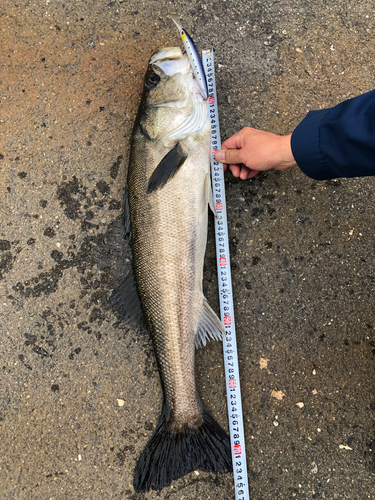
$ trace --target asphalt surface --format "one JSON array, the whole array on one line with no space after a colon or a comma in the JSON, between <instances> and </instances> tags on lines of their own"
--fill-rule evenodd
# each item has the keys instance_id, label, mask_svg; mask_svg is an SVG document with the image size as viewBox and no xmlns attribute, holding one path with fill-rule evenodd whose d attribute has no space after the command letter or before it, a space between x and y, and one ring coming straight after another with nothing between
<instances>
[{"instance_id":1,"label":"asphalt surface","mask_svg":"<svg viewBox=\"0 0 375 500\"><path fill-rule=\"evenodd\" d=\"M135 495L132 485L135 463L158 421L162 395L151 340L121 324L106 300L129 266L130 252L120 215L129 153L129 139L140 97L143 77L150 55L158 47L181 44L175 28L165 14L173 14L193 36L199 48L215 47L221 128L225 139L247 124L281 134L290 133L309 110L329 106L374 87L374 0L328 2L324 0L263 2L149 1L101 1L3 0L0 5L0 330L1 390L0 413L0 497L6 499L234 499L232 474L191 473L160 492ZM374 295L375 277L374 248L375 196L373 178L315 182L296 169L284 173L270 172L243 183L226 174L227 200L251 499L375 499L374 436L375 415L374 374L375 334ZM220 343L212 343L197 353L197 377L202 400L221 425L227 427L225 387ZM218 310L213 224L211 219L205 273L205 291L210 303Z\"/></svg>"}]
</instances>

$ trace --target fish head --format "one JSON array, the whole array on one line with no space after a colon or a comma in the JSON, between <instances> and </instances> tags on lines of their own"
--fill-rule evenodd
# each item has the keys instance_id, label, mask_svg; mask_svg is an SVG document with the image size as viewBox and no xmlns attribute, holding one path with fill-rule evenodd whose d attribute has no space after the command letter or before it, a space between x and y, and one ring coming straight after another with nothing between
<instances>
[{"instance_id":1,"label":"fish head","mask_svg":"<svg viewBox=\"0 0 375 500\"><path fill-rule=\"evenodd\" d=\"M144 81L143 110L140 122L143 133L153 140L159 140L165 137L171 139L170 134L177 130L177 136L172 139L180 139L197 131L185 129L182 135L178 131L182 124L197 112L198 107L208 108L200 86L194 77L191 65L186 53L182 53L180 47L167 47L158 50L151 56ZM209 114L200 112L205 121ZM195 124L198 120L192 120Z\"/></svg>"}]
</instances>

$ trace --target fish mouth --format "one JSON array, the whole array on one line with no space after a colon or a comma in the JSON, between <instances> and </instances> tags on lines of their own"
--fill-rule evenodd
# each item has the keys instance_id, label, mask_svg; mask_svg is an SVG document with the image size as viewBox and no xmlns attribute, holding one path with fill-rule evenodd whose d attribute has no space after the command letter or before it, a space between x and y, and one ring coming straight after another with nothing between
<instances>
[{"instance_id":1,"label":"fish mouth","mask_svg":"<svg viewBox=\"0 0 375 500\"><path fill-rule=\"evenodd\" d=\"M156 62L159 62L167 59L170 60L175 60L183 58L183 55L181 50L180 47L165 47L159 49L153 53L150 59L149 63L152 64Z\"/></svg>"},{"instance_id":2,"label":"fish mouth","mask_svg":"<svg viewBox=\"0 0 375 500\"><path fill-rule=\"evenodd\" d=\"M178 73L185 75L192 73L192 69L189 61L187 55L182 53L181 49L178 47L167 47L158 50L151 56L149 64L159 67L168 77L173 76Z\"/></svg>"},{"instance_id":3,"label":"fish mouth","mask_svg":"<svg viewBox=\"0 0 375 500\"><path fill-rule=\"evenodd\" d=\"M197 80L195 79L192 67L187 54L182 52L182 50L178 47L166 47L158 50L151 56L149 64L151 66L155 66L163 71L167 77L171 77L179 73L183 77L189 75L191 76L193 81L192 88L192 92L194 95L197 103L201 102L205 97ZM188 98L186 98L178 102L171 102L161 104L157 106L174 107L185 107Z\"/></svg>"}]
</instances>

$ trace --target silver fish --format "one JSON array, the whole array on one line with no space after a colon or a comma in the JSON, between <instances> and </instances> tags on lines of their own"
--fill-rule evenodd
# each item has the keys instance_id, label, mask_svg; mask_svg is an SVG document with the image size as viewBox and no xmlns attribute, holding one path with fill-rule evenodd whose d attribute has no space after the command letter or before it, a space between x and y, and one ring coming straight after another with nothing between
<instances>
[{"instance_id":1,"label":"silver fish","mask_svg":"<svg viewBox=\"0 0 375 500\"><path fill-rule=\"evenodd\" d=\"M133 257L133 270L112 297L112 301L122 312L124 319L135 326L139 325L139 318L143 317L153 340L164 394L163 410L157 427L140 458L135 471L134 487L137 492L163 488L174 480L196 469L219 472L232 470L230 444L229 437L204 408L197 391L195 377L195 347L204 346L208 338L222 339L225 334L224 327L205 299L202 287L204 255L207 242L208 204L214 212L210 174L210 123L206 98L200 84L194 76L189 58L177 47L166 47L152 54L145 78L143 95L132 136L130 161L124 207L126 232L131 234Z\"/></svg>"}]
</instances>

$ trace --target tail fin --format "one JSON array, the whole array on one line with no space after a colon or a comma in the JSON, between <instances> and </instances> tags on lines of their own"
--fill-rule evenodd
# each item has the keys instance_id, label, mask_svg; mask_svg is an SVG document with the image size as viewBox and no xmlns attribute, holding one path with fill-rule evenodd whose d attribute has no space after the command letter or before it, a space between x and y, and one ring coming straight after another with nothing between
<instances>
[{"instance_id":1,"label":"tail fin","mask_svg":"<svg viewBox=\"0 0 375 500\"><path fill-rule=\"evenodd\" d=\"M170 485L172 481L198 469L202 471L221 472L232 471L231 449L228 435L204 408L204 419L200 427L178 434L168 431L166 417L167 413L164 409L157 427L141 456L136 467L134 481L134 488L136 492L143 492L151 489L160 490L164 487Z\"/></svg>"}]
</instances>

